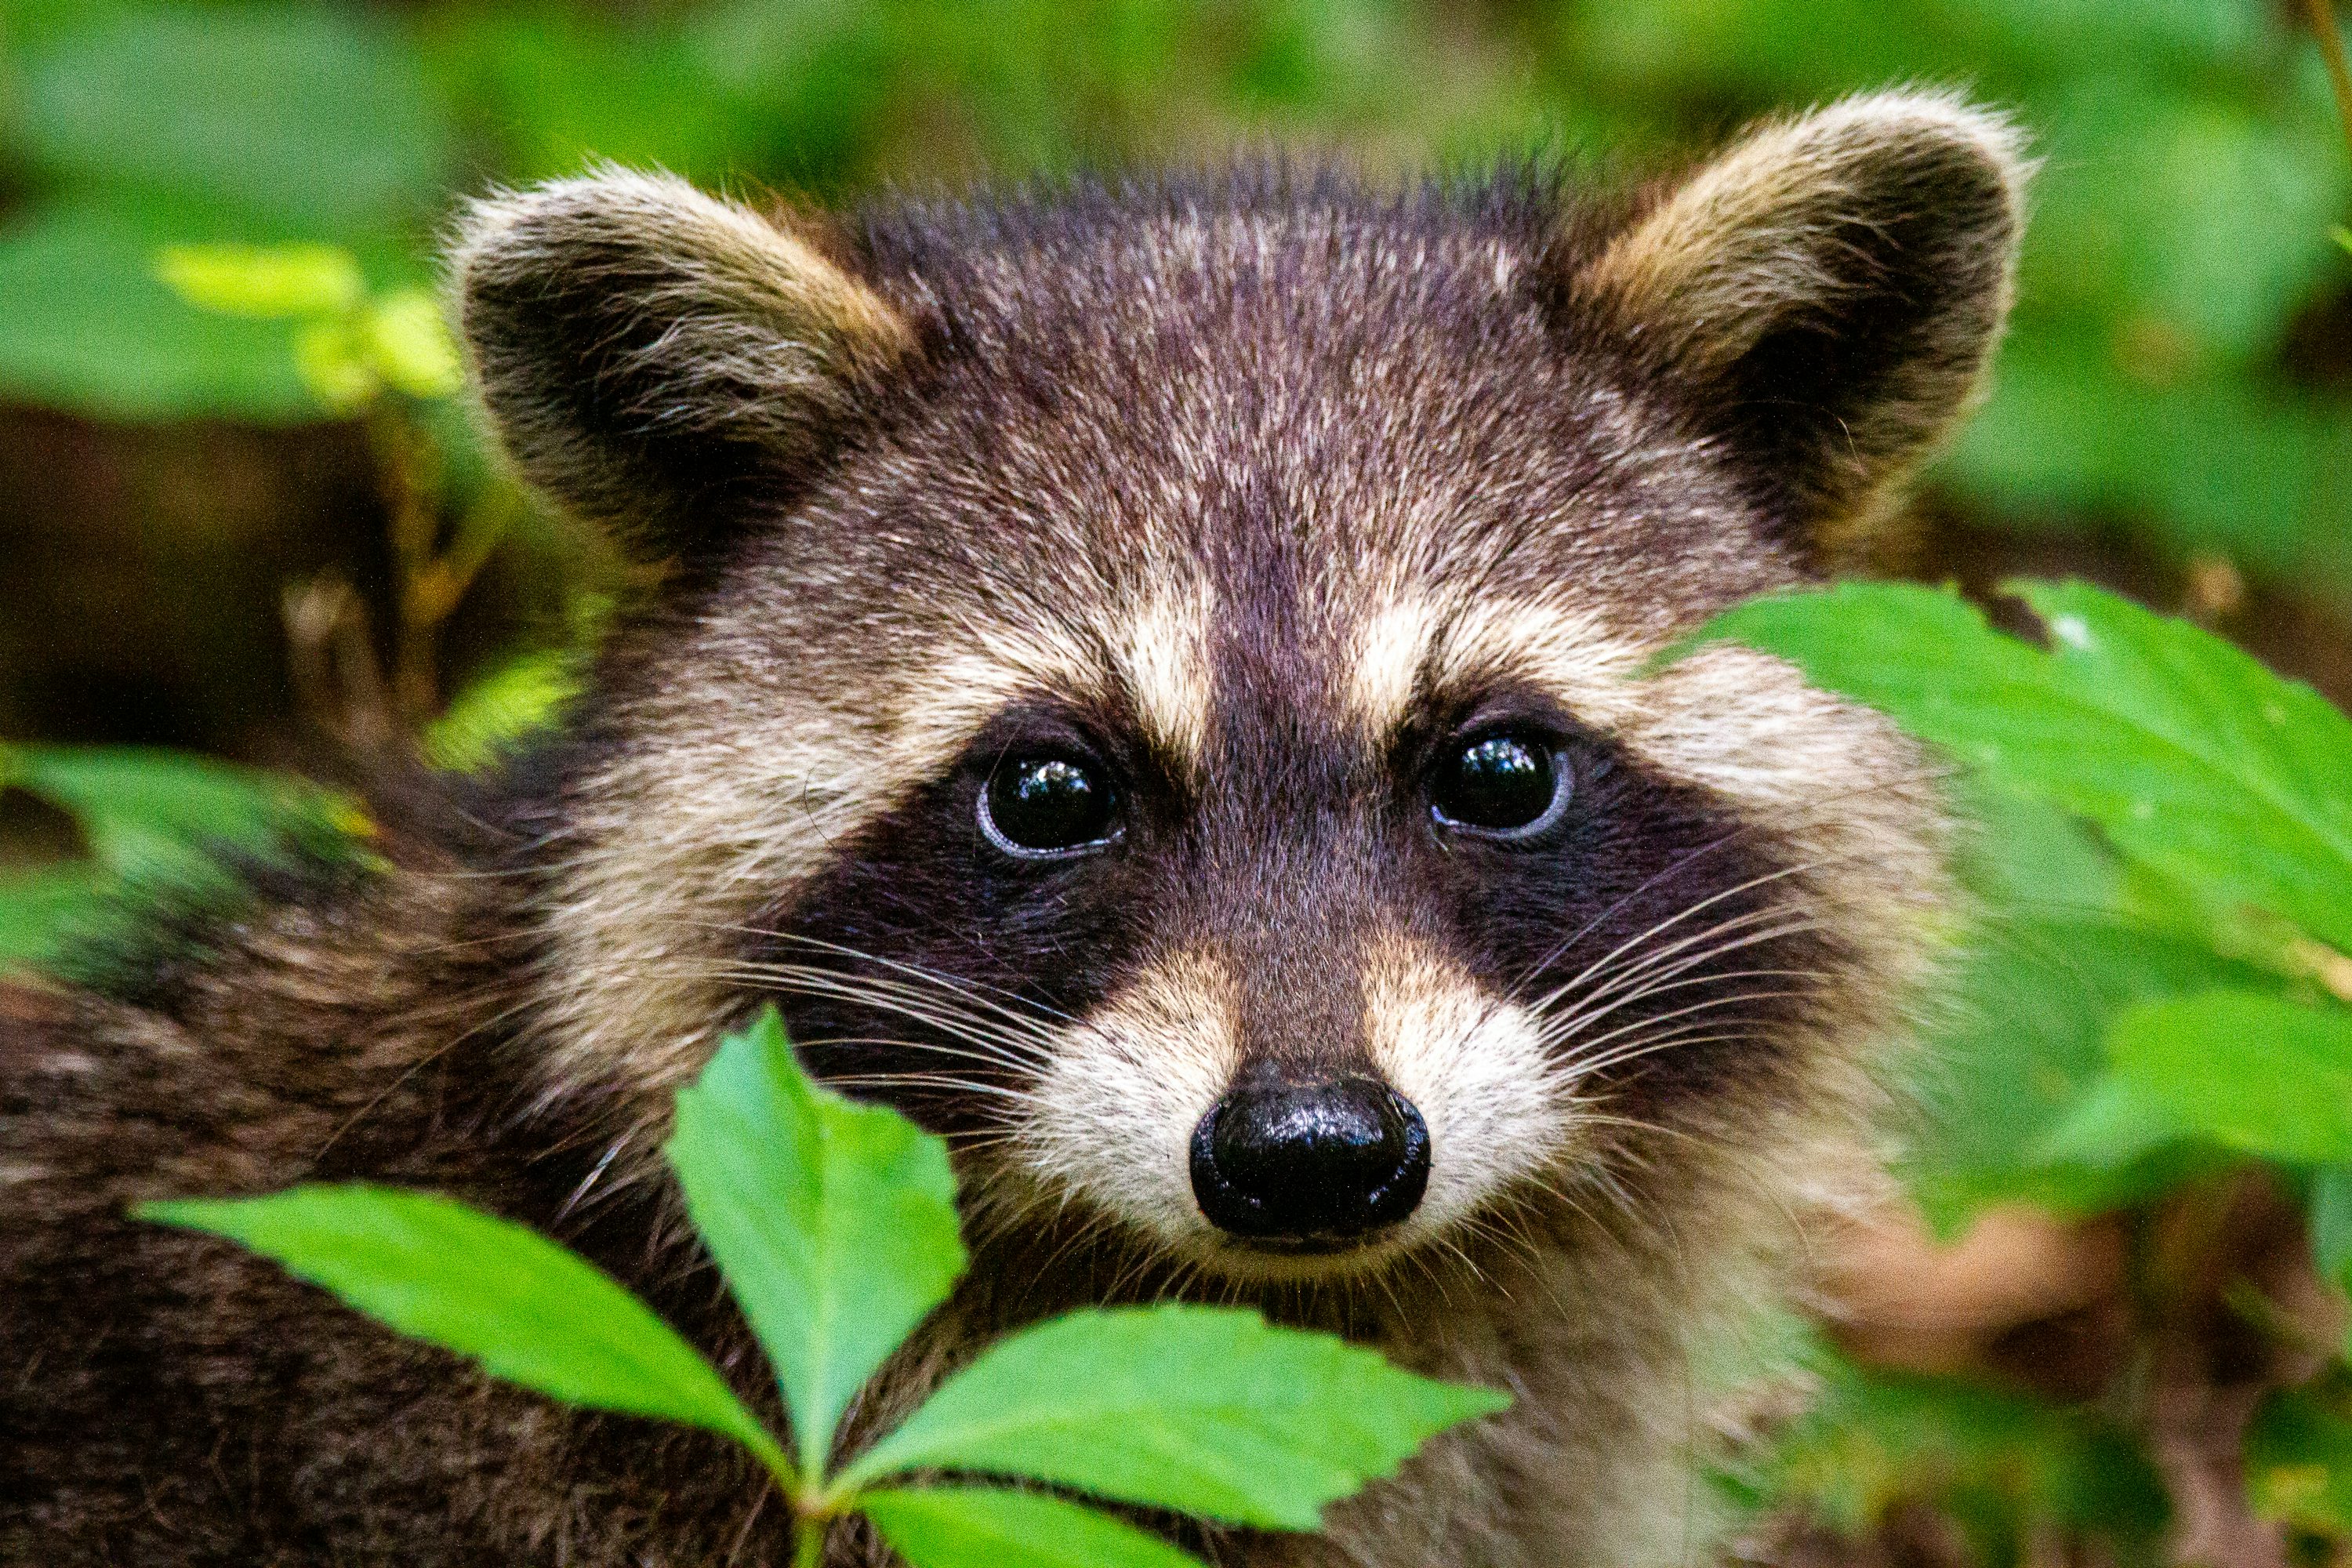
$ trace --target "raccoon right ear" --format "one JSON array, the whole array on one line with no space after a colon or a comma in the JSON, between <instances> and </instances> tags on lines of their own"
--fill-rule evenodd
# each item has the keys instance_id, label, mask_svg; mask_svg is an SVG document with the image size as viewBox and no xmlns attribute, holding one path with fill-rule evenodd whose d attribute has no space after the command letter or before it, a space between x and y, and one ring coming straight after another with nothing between
<instances>
[{"instance_id":1,"label":"raccoon right ear","mask_svg":"<svg viewBox=\"0 0 2352 1568\"><path fill-rule=\"evenodd\" d=\"M1854 552L1892 509L1886 503L1975 395L2011 303L2028 165L2018 131L2003 118L1941 92L1905 91L1862 96L1756 129L1661 197L1572 273L1569 291L1748 468L1795 546L1825 563Z\"/></svg>"},{"instance_id":2,"label":"raccoon right ear","mask_svg":"<svg viewBox=\"0 0 2352 1568\"><path fill-rule=\"evenodd\" d=\"M916 333L898 310L802 235L746 207L709 196L673 176L610 169L475 201L463 213L450 262L459 322L483 402L501 439L527 479L575 513L611 528L641 554L687 552L734 494L757 482L792 488L871 406L888 378L916 353Z\"/></svg>"}]
</instances>

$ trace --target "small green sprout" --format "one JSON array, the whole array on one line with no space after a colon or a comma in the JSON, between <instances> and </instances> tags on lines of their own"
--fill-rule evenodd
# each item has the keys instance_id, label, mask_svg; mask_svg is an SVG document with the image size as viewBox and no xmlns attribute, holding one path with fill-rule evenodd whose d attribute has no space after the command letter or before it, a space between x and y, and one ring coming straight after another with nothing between
<instances>
[{"instance_id":1,"label":"small green sprout","mask_svg":"<svg viewBox=\"0 0 2352 1568\"><path fill-rule=\"evenodd\" d=\"M156 276L190 305L224 315L296 321L295 361L304 384L326 409L339 413L357 410L387 388L424 401L450 397L464 384L461 358L430 291L411 286L370 295L358 259L341 247L313 244L274 246L214 244L169 247L156 259Z\"/></svg>"}]
</instances>

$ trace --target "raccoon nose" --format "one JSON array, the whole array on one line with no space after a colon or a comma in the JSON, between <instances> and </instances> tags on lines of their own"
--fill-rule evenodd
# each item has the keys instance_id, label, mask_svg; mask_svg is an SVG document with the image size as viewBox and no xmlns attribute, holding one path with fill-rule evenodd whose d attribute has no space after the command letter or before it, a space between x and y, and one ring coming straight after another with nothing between
<instances>
[{"instance_id":1,"label":"raccoon nose","mask_svg":"<svg viewBox=\"0 0 2352 1568\"><path fill-rule=\"evenodd\" d=\"M1381 1082L1358 1077L1321 1082L1244 1084L1229 1091L1199 1122L1191 1143L1191 1172L1197 1202L1207 1219L1228 1233L1251 1239L1310 1244L1339 1242L1402 1220L1416 1208L1426 1187L1431 1160L1424 1121L1412 1105Z\"/></svg>"}]
</instances>

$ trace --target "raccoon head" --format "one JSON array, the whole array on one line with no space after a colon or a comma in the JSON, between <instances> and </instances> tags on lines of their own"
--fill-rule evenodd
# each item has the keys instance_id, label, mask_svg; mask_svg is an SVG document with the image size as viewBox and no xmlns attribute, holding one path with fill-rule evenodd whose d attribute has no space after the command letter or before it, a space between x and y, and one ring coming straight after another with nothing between
<instances>
[{"instance_id":1,"label":"raccoon head","mask_svg":"<svg viewBox=\"0 0 2352 1568\"><path fill-rule=\"evenodd\" d=\"M662 604L614 649L549 876L542 1042L553 1084L616 1087L651 1126L722 1029L773 997L814 1069L952 1135L971 1182L1004 1214L1070 1212L1145 1250L1233 1279L1332 1275L1505 1232L1518 1245L1567 1237L1591 1201L1671 1205L1852 1109L1866 1057L1921 968L1939 896L1935 793L1899 736L1769 658L1722 647L1653 668L1676 637L1743 596L1810 580L1851 542L1972 395L2008 304L2023 166L2011 129L1946 97L1867 97L1760 129L1682 181L1606 207L1528 177L1394 195L1283 173L877 211L835 227L715 200L667 178L606 171L478 204L454 255L462 320L489 415L526 476L680 566Z\"/></svg>"}]
</instances>

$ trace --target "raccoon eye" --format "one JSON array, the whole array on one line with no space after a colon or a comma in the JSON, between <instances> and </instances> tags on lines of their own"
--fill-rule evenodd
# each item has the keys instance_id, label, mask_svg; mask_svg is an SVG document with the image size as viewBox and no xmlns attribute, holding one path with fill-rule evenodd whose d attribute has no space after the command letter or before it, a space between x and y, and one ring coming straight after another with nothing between
<instances>
[{"instance_id":1,"label":"raccoon eye","mask_svg":"<svg viewBox=\"0 0 2352 1568\"><path fill-rule=\"evenodd\" d=\"M1033 858L1067 853L1098 844L1110 837L1114 803L1109 786L1084 763L1064 755L1010 757L999 764L982 792L979 814L982 832L999 847L1020 857Z\"/></svg>"},{"instance_id":2,"label":"raccoon eye","mask_svg":"<svg viewBox=\"0 0 2352 1568\"><path fill-rule=\"evenodd\" d=\"M1570 792L1570 775L1555 746L1545 739L1517 730L1488 731L1458 742L1438 760L1428 784L1433 815L1443 826L1488 836L1520 837L1550 826L1564 807Z\"/></svg>"}]
</instances>

